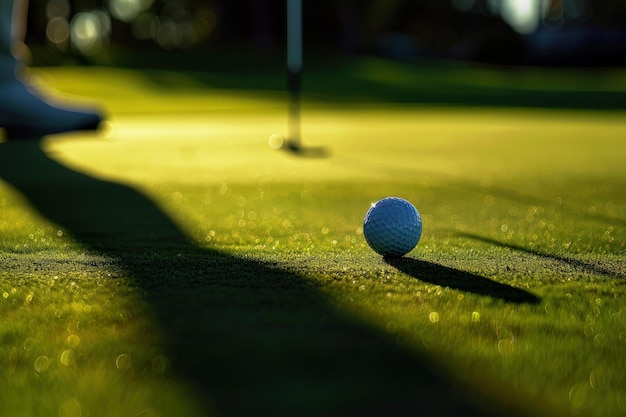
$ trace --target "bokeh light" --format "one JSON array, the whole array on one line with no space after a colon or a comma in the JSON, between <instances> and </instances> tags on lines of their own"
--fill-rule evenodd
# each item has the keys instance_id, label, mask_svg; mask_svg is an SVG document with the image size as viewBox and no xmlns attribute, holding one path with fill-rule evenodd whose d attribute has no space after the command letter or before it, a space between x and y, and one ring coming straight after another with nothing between
<instances>
[{"instance_id":1,"label":"bokeh light","mask_svg":"<svg viewBox=\"0 0 626 417\"><path fill-rule=\"evenodd\" d=\"M284 137L280 134L273 134L269 137L268 142L268 143L271 149L277 150L282 148L284 144Z\"/></svg>"},{"instance_id":2,"label":"bokeh light","mask_svg":"<svg viewBox=\"0 0 626 417\"><path fill-rule=\"evenodd\" d=\"M559 30L564 26L566 19L577 20L586 20L590 15L590 9L589 0L552 1L548 0L487 0L485 4L486 9L489 13L499 16L517 32L523 35L529 35L537 31L542 24L550 30ZM482 10L481 2L474 0L450 0L452 7L461 12L471 12L477 10Z\"/></svg>"},{"instance_id":3,"label":"bokeh light","mask_svg":"<svg viewBox=\"0 0 626 417\"><path fill-rule=\"evenodd\" d=\"M145 12L140 15L133 21L131 26L132 32L135 38L141 40L147 40L155 38L157 35L160 24L159 20L157 16L151 13Z\"/></svg>"},{"instance_id":4,"label":"bokeh light","mask_svg":"<svg viewBox=\"0 0 626 417\"><path fill-rule=\"evenodd\" d=\"M76 48L79 52L85 55L95 54L100 51L105 41L107 40L111 30L111 25L109 15L104 11L98 10L87 12L80 12L73 17L71 23L71 40L72 46Z\"/></svg>"},{"instance_id":5,"label":"bokeh light","mask_svg":"<svg viewBox=\"0 0 626 417\"><path fill-rule=\"evenodd\" d=\"M502 5L501 14L502 18L510 24L513 29L522 34L532 34L537 28L540 21L540 5L541 0L505 0Z\"/></svg>"},{"instance_id":6,"label":"bokeh light","mask_svg":"<svg viewBox=\"0 0 626 417\"><path fill-rule=\"evenodd\" d=\"M50 0L47 5L46 10L47 23L46 28L46 39L49 44L60 50L66 50L69 44L70 32L70 26L69 22L70 14L70 4L68 0Z\"/></svg>"},{"instance_id":7,"label":"bokeh light","mask_svg":"<svg viewBox=\"0 0 626 417\"><path fill-rule=\"evenodd\" d=\"M318 24L308 25L307 42L332 42L339 45L342 38L350 38L351 51L380 49L382 53L402 59L424 55L492 62L523 63L540 63L556 59L552 51L557 49L560 55L579 56L579 60L585 59L578 49L591 42L601 43L602 53L610 58L620 54L624 29L605 33L601 30L612 20L605 8L592 7L592 0L449 0L447 5L434 6L435 2L424 2L423 6L408 7L409 1L386 2L377 0L366 6L348 6L330 5L323 7L326 20L317 20ZM164 50L185 49L203 44L251 41L253 45L280 46L277 40L284 36L284 29L275 24L281 9L275 6L260 13L245 9L250 5L238 7L221 1L173 0L105 0L98 10L95 5L71 0L47 0L45 12L46 17L45 36L47 45L56 50L93 56L113 45L125 49L141 49L148 43ZM336 9L340 8L347 20L337 21ZM432 17L438 13L450 17L438 22ZM331 23L337 25L333 32L320 29ZM356 23L362 19L372 19L360 27ZM601 55L593 50L586 55ZM496 33L487 34L491 27ZM466 18L468 23L458 24ZM597 38L607 38L604 43Z\"/></svg>"},{"instance_id":8,"label":"bokeh light","mask_svg":"<svg viewBox=\"0 0 626 417\"><path fill-rule=\"evenodd\" d=\"M129 23L133 21L142 13L147 10L152 6L153 0L110 0L108 4L111 15L119 20L123 22Z\"/></svg>"},{"instance_id":9,"label":"bokeh light","mask_svg":"<svg viewBox=\"0 0 626 417\"><path fill-rule=\"evenodd\" d=\"M61 50L66 50L69 42L70 34L70 25L66 18L60 17L55 17L50 19L47 25L46 29L46 33L47 41L53 45L57 48Z\"/></svg>"},{"instance_id":10,"label":"bokeh light","mask_svg":"<svg viewBox=\"0 0 626 417\"><path fill-rule=\"evenodd\" d=\"M162 49L182 49L191 47L209 38L214 32L217 26L217 14L205 4L191 8L184 0L108 0L105 8L74 11L69 0L50 0L46 7L46 43L57 50L66 51L72 50L83 55L94 55L109 45L112 34L112 18L128 26L130 35L139 41L151 41ZM123 36L123 28L119 33Z\"/></svg>"}]
</instances>

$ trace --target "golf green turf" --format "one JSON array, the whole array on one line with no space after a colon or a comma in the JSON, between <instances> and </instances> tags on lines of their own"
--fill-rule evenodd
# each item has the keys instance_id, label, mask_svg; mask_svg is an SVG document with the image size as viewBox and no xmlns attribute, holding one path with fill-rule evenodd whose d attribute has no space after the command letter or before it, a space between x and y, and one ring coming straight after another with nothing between
<instances>
[{"instance_id":1,"label":"golf green turf","mask_svg":"<svg viewBox=\"0 0 626 417\"><path fill-rule=\"evenodd\" d=\"M626 414L626 164L624 111L615 105L623 76L618 70L594 83L566 70L559 79L554 72L453 69L421 69L415 82L404 65L369 60L351 83L375 83L380 92L331 96L314 73L305 98L302 123L304 145L327 148L327 158L305 158L269 148L268 138L287 131L285 94L275 90L212 84L195 73L104 68L51 68L36 70L40 83L103 105L111 124L102 134L67 134L36 141L0 143L0 404L7 415L111 416L390 415L491 415L617 416ZM384 260L367 247L362 233L362 218L372 202L391 194L410 200L421 213L425 228L418 246L403 259ZM435 86L448 86L441 96L458 99L433 104ZM596 100L611 96L607 106L598 101L583 107L587 93ZM384 85L401 90L403 81L408 92L384 95ZM527 88L516 107L513 92ZM481 87L490 91L491 99L480 98ZM556 106L560 93L573 98ZM544 96L550 106L537 106Z\"/></svg>"}]
</instances>

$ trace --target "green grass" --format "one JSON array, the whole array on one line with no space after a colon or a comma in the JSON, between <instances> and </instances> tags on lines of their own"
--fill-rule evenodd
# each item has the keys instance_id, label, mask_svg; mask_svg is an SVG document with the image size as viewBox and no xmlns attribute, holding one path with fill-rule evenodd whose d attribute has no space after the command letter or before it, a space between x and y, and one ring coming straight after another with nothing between
<instances>
[{"instance_id":1,"label":"green grass","mask_svg":"<svg viewBox=\"0 0 626 417\"><path fill-rule=\"evenodd\" d=\"M540 109L527 106L493 107L494 101L460 107L474 95L434 107L381 95L356 103L354 90L339 100L319 91L307 95L303 115L304 143L328 147L330 158L306 159L268 148L269 135L286 132L286 107L281 92L211 85L194 73L87 68L40 69L41 80L65 93L86 95L105 106L113 127L103 136L73 134L26 143L0 142L0 404L6 415L113 416L218 415L416 415L493 415L616 416L626 414L626 286L626 157L622 151L626 128L622 109L601 112L576 105ZM365 245L361 221L371 202L388 195L404 196L416 205L425 223L420 244L402 260L384 260ZM453 82L466 92L490 83L519 90L519 78L535 93L556 76L554 72L452 69L420 69L422 77ZM596 86L567 71L553 90L601 96L611 90L604 78ZM368 78L381 85L397 83L408 67L371 60ZM407 88L419 91L419 84L404 78Z\"/></svg>"}]
</instances>

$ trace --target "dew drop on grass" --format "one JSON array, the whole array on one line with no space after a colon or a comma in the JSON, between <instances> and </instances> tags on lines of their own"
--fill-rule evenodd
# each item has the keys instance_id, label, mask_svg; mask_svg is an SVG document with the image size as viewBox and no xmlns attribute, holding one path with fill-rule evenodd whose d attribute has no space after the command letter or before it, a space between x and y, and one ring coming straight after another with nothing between
<instances>
[{"instance_id":1,"label":"dew drop on grass","mask_svg":"<svg viewBox=\"0 0 626 417\"><path fill-rule=\"evenodd\" d=\"M510 339L502 339L498 341L498 352L503 355L512 353L514 350L514 339L512 338Z\"/></svg>"},{"instance_id":2,"label":"dew drop on grass","mask_svg":"<svg viewBox=\"0 0 626 417\"><path fill-rule=\"evenodd\" d=\"M66 340L66 345L71 348L73 348L77 347L80 343L80 339L77 335L73 334L71 335L69 335Z\"/></svg>"},{"instance_id":3,"label":"dew drop on grass","mask_svg":"<svg viewBox=\"0 0 626 417\"><path fill-rule=\"evenodd\" d=\"M498 339L502 339L511 340L514 338L514 334L511 330L504 326L497 326L496 330L496 334L498 338Z\"/></svg>"},{"instance_id":4,"label":"dew drop on grass","mask_svg":"<svg viewBox=\"0 0 626 417\"><path fill-rule=\"evenodd\" d=\"M59 406L59 417L82 417L82 408L78 400L74 398L70 398L65 401Z\"/></svg>"},{"instance_id":5,"label":"dew drop on grass","mask_svg":"<svg viewBox=\"0 0 626 417\"><path fill-rule=\"evenodd\" d=\"M223 182L221 183L220 183L218 187L217 192L220 195L225 195L228 191L228 184L227 184Z\"/></svg>"},{"instance_id":6,"label":"dew drop on grass","mask_svg":"<svg viewBox=\"0 0 626 417\"><path fill-rule=\"evenodd\" d=\"M182 193L178 191L174 191L176 192L172 192L171 197L172 201L175 203L179 204L183 202L184 201L184 197Z\"/></svg>"},{"instance_id":7,"label":"dew drop on grass","mask_svg":"<svg viewBox=\"0 0 626 417\"><path fill-rule=\"evenodd\" d=\"M595 401L594 394L592 391L592 388L589 383L585 382L575 384L570 390L569 393L569 400L572 407L578 409L582 409L589 408L593 406Z\"/></svg>"},{"instance_id":8,"label":"dew drop on grass","mask_svg":"<svg viewBox=\"0 0 626 417\"><path fill-rule=\"evenodd\" d=\"M35 340L34 339L29 337L29 338L26 339L23 344L23 348L26 352L27 351L31 350L34 344L35 344Z\"/></svg>"},{"instance_id":9,"label":"dew drop on grass","mask_svg":"<svg viewBox=\"0 0 626 417\"><path fill-rule=\"evenodd\" d=\"M116 359L115 363L117 368L121 370L126 370L130 368L132 364L132 361L130 355L126 354L120 354Z\"/></svg>"},{"instance_id":10,"label":"dew drop on grass","mask_svg":"<svg viewBox=\"0 0 626 417\"><path fill-rule=\"evenodd\" d=\"M73 350L69 349L67 349L61 354L60 361L63 365L68 366L72 365L74 358L75 355Z\"/></svg>"},{"instance_id":11,"label":"dew drop on grass","mask_svg":"<svg viewBox=\"0 0 626 417\"><path fill-rule=\"evenodd\" d=\"M599 333L594 336L593 343L594 347L599 348L603 347L607 344L608 338L605 333Z\"/></svg>"},{"instance_id":12,"label":"dew drop on grass","mask_svg":"<svg viewBox=\"0 0 626 417\"><path fill-rule=\"evenodd\" d=\"M429 314L429 318L430 322L435 323L437 323L438 322L440 317L439 316L438 312L432 312Z\"/></svg>"},{"instance_id":13,"label":"dew drop on grass","mask_svg":"<svg viewBox=\"0 0 626 417\"><path fill-rule=\"evenodd\" d=\"M608 377L609 373L605 366L601 366L595 368L590 372L589 381L592 388L596 390L606 390L610 388L610 381Z\"/></svg>"},{"instance_id":14,"label":"dew drop on grass","mask_svg":"<svg viewBox=\"0 0 626 417\"><path fill-rule=\"evenodd\" d=\"M47 371L50 365L51 361L47 356L40 356L35 360L34 367L35 371L39 373L43 373Z\"/></svg>"},{"instance_id":15,"label":"dew drop on grass","mask_svg":"<svg viewBox=\"0 0 626 417\"><path fill-rule=\"evenodd\" d=\"M66 330L71 333L72 333L77 330L78 326L78 322L76 321L75 320L73 316L69 316L67 319L66 324Z\"/></svg>"}]
</instances>

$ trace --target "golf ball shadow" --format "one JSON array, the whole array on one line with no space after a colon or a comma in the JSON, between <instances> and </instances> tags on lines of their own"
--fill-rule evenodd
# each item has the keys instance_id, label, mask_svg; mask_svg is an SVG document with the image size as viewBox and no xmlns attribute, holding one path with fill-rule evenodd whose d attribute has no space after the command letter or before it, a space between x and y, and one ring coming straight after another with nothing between
<instances>
[{"instance_id":1,"label":"golf ball shadow","mask_svg":"<svg viewBox=\"0 0 626 417\"><path fill-rule=\"evenodd\" d=\"M363 228L364 236L369 246L376 252L385 257L399 257L403 256L415 248L421 236L422 230L422 223L420 215L416 208L407 200L396 197L386 197L373 204L365 215Z\"/></svg>"}]
</instances>

